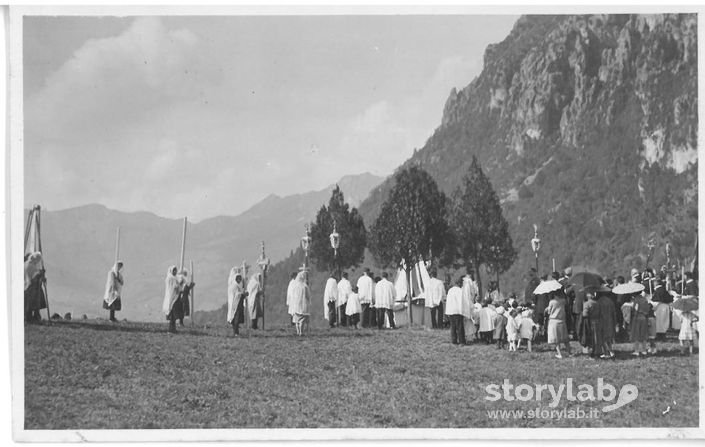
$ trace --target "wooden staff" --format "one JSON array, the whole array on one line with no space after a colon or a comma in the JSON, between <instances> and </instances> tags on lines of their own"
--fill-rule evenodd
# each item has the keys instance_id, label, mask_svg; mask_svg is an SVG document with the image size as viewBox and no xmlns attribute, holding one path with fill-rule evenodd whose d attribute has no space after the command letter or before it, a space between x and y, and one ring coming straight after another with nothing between
<instances>
[{"instance_id":1,"label":"wooden staff","mask_svg":"<svg viewBox=\"0 0 705 447\"><path fill-rule=\"evenodd\" d=\"M186 237L187 221L187 217L184 217L183 225L182 240L180 259L180 263L179 270L181 271L183 270L184 262L185 249Z\"/></svg>"},{"instance_id":2,"label":"wooden staff","mask_svg":"<svg viewBox=\"0 0 705 447\"><path fill-rule=\"evenodd\" d=\"M115 263L116 265L119 259L119 255L120 237L120 228L118 225L117 229L116 234L115 257Z\"/></svg>"},{"instance_id":3,"label":"wooden staff","mask_svg":"<svg viewBox=\"0 0 705 447\"><path fill-rule=\"evenodd\" d=\"M682 292L681 290L681 295L684 295L685 275L684 277L684 266L681 266L681 280L682 288L681 286Z\"/></svg>"},{"instance_id":4,"label":"wooden staff","mask_svg":"<svg viewBox=\"0 0 705 447\"><path fill-rule=\"evenodd\" d=\"M41 253L42 257L41 262L42 269L45 273L45 259L44 252L42 248L41 239L41 209L39 205L36 205L34 209L34 218L36 218L35 224L36 226L36 241L35 250L37 250ZM47 308L47 319L49 324L51 324L51 317L46 277L44 272L42 280L41 288L43 288L44 295Z\"/></svg>"},{"instance_id":5,"label":"wooden staff","mask_svg":"<svg viewBox=\"0 0 705 447\"><path fill-rule=\"evenodd\" d=\"M191 316L191 326L193 327L195 323L194 324L195 310L195 292L193 288L190 289L191 295L191 310L190 308ZM190 262L191 282L194 283L195 281L195 277L194 264L192 259Z\"/></svg>"},{"instance_id":6,"label":"wooden staff","mask_svg":"<svg viewBox=\"0 0 705 447\"><path fill-rule=\"evenodd\" d=\"M245 299L246 300L243 304L243 313L245 317L244 319L247 329L247 335L249 339L251 336L251 321L248 302L252 298L248 295ZM249 269L249 266L244 259L242 265L242 269L243 283L245 292L247 292L247 288L248 282L247 273Z\"/></svg>"}]
</instances>

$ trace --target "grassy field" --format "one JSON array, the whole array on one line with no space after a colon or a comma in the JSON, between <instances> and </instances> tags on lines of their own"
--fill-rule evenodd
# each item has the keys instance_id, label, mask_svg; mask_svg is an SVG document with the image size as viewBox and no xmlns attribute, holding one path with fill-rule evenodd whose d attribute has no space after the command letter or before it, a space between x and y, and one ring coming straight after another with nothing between
<instances>
[{"instance_id":1,"label":"grassy field","mask_svg":"<svg viewBox=\"0 0 705 447\"><path fill-rule=\"evenodd\" d=\"M88 321L27 325L25 331L25 429L223 428L260 427L492 427L690 427L698 425L698 355L683 357L677 355L676 340L658 344L661 351L655 358L639 359L628 356L628 345L618 345L618 359L599 361L581 355L560 360L542 346L539 352L510 352L485 345L451 346L448 331L410 330L315 330L307 337L297 338L290 328L253 332L251 337L229 338L226 327L182 331L174 336L165 333L166 325ZM514 384L560 384L572 377L575 384L596 384L598 376L618 388L630 382L639 388L638 400L594 419L490 418L488 410L526 410L548 406L548 400L524 402L489 402L485 388L490 383L501 384L505 378ZM606 402L569 402L564 397L557 409L603 408Z\"/></svg>"}]
</instances>

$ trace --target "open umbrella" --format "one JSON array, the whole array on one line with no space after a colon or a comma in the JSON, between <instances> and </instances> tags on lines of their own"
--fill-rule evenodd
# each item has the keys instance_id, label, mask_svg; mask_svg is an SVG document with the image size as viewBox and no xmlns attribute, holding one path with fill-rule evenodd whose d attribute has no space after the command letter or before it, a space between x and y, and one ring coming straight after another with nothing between
<instances>
[{"instance_id":1,"label":"open umbrella","mask_svg":"<svg viewBox=\"0 0 705 447\"><path fill-rule=\"evenodd\" d=\"M694 310L698 310L699 306L698 299L694 297L688 297L675 300L673 304L673 309L679 310L685 312L693 311Z\"/></svg>"},{"instance_id":2,"label":"open umbrella","mask_svg":"<svg viewBox=\"0 0 705 447\"><path fill-rule=\"evenodd\" d=\"M572 275L568 282L578 287L575 288L584 288L588 286L595 286L599 287L606 282L598 275L593 273L587 272L579 272Z\"/></svg>"},{"instance_id":3,"label":"open umbrella","mask_svg":"<svg viewBox=\"0 0 705 447\"><path fill-rule=\"evenodd\" d=\"M562 285L557 281L552 279L553 280L542 281L533 292L533 294L537 295L549 293L558 290L562 289Z\"/></svg>"},{"instance_id":4,"label":"open umbrella","mask_svg":"<svg viewBox=\"0 0 705 447\"><path fill-rule=\"evenodd\" d=\"M642 292L645 288L643 284L632 282L627 283L618 285L612 289L612 293L620 295L624 295Z\"/></svg>"}]
</instances>

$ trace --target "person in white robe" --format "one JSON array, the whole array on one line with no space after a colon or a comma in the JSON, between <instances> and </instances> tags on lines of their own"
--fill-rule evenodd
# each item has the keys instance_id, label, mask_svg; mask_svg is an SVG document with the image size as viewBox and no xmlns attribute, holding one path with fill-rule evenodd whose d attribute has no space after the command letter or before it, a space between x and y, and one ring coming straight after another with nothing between
<instances>
[{"instance_id":1,"label":"person in white robe","mask_svg":"<svg viewBox=\"0 0 705 447\"><path fill-rule=\"evenodd\" d=\"M473 279L471 274L466 274L463 278L462 288L463 300L463 305L462 312L464 319L463 324L465 331L465 338L466 342L475 340L476 336L476 325L480 323L476 316L477 312L474 311L474 308L479 292L477 284Z\"/></svg>"},{"instance_id":2,"label":"person in white robe","mask_svg":"<svg viewBox=\"0 0 705 447\"><path fill-rule=\"evenodd\" d=\"M445 311L449 318L450 322L451 344L465 345L466 341L464 323L466 316L470 314L470 307L463 292L464 279L460 278L453 287L448 290L446 302L446 307Z\"/></svg>"},{"instance_id":3,"label":"person in white robe","mask_svg":"<svg viewBox=\"0 0 705 447\"><path fill-rule=\"evenodd\" d=\"M328 279L325 286L323 299L324 303L323 309L324 313L324 319L329 322L329 327L331 328L335 327L337 320L337 310L338 288L337 282L332 272L331 275Z\"/></svg>"},{"instance_id":4,"label":"person in white robe","mask_svg":"<svg viewBox=\"0 0 705 447\"><path fill-rule=\"evenodd\" d=\"M121 310L121 291L124 283L123 276L121 272L123 265L123 261L117 261L108 273L106 283L103 300L103 308L109 311L109 320L116 323L115 312Z\"/></svg>"},{"instance_id":5,"label":"person in white robe","mask_svg":"<svg viewBox=\"0 0 705 447\"><path fill-rule=\"evenodd\" d=\"M393 308L396 298L396 293L394 285L388 278L388 273L383 271L381 280L375 285L374 297L375 295L375 306L377 310L377 325L378 329L382 329L384 327L385 319L385 314L388 319L389 325L392 329L396 329L394 318Z\"/></svg>"},{"instance_id":6,"label":"person in white robe","mask_svg":"<svg viewBox=\"0 0 705 447\"><path fill-rule=\"evenodd\" d=\"M306 283L306 276L305 272L299 272L292 290L291 303L291 310L293 313L293 319L296 326L297 335L301 336L305 333L309 333L310 303L310 294L309 287Z\"/></svg>"},{"instance_id":7,"label":"person in white robe","mask_svg":"<svg viewBox=\"0 0 705 447\"><path fill-rule=\"evenodd\" d=\"M228 305L227 322L233 327L233 337L239 337L239 325L245 321L244 316L244 301L247 296L243 278L238 267L233 267L229 275L228 282Z\"/></svg>"},{"instance_id":8,"label":"person in white robe","mask_svg":"<svg viewBox=\"0 0 705 447\"><path fill-rule=\"evenodd\" d=\"M494 324L494 320L497 313L494 307L490 303L486 301L483 305L479 313L479 330L481 338L488 344L491 344L493 340L493 333L495 328Z\"/></svg>"},{"instance_id":9,"label":"person in white robe","mask_svg":"<svg viewBox=\"0 0 705 447\"><path fill-rule=\"evenodd\" d=\"M286 302L287 312L292 318L291 324L294 325L291 303L291 298L293 289L296 283L296 279L298 272L292 272L290 276L290 280L287 289Z\"/></svg>"},{"instance_id":10,"label":"person in white robe","mask_svg":"<svg viewBox=\"0 0 705 447\"><path fill-rule=\"evenodd\" d=\"M358 291L357 287L353 287L351 292L348 296L345 313L348 318L349 325L356 329L360 329L360 317L362 310L359 299Z\"/></svg>"},{"instance_id":11,"label":"person in white robe","mask_svg":"<svg viewBox=\"0 0 705 447\"><path fill-rule=\"evenodd\" d=\"M165 279L165 292L162 309L169 323L169 327L168 331L171 333L176 333L176 313L173 311L175 306L179 303L181 288L181 283L177 275L178 270L176 266L170 266Z\"/></svg>"},{"instance_id":12,"label":"person in white robe","mask_svg":"<svg viewBox=\"0 0 705 447\"><path fill-rule=\"evenodd\" d=\"M348 278L348 273L343 271L342 277L338 283L338 291L337 300L338 314L340 318L340 326L347 326L348 321L346 310L346 304L349 296L352 292L352 286Z\"/></svg>"},{"instance_id":13,"label":"person in white robe","mask_svg":"<svg viewBox=\"0 0 705 447\"><path fill-rule=\"evenodd\" d=\"M248 317L252 329L258 329L258 320L262 313L262 273L256 273L251 276L247 286L247 301Z\"/></svg>"},{"instance_id":14,"label":"person in white robe","mask_svg":"<svg viewBox=\"0 0 705 447\"><path fill-rule=\"evenodd\" d=\"M431 278L426 288L425 307L431 308L431 320L433 329L438 329L442 328L443 320L443 302L446 298L445 284L437 278L437 272L434 268L430 273Z\"/></svg>"},{"instance_id":15,"label":"person in white robe","mask_svg":"<svg viewBox=\"0 0 705 447\"><path fill-rule=\"evenodd\" d=\"M371 308L374 298L374 283L369 268L366 268L362 276L357 280L358 295L362 309L361 316L361 323L362 327L369 327L371 324Z\"/></svg>"}]
</instances>

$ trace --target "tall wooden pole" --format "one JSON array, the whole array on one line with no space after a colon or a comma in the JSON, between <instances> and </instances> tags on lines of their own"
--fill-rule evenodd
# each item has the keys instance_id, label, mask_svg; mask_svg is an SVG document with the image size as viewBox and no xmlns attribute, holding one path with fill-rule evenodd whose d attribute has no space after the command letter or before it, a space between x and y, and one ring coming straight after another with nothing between
<instances>
[{"instance_id":1,"label":"tall wooden pole","mask_svg":"<svg viewBox=\"0 0 705 447\"><path fill-rule=\"evenodd\" d=\"M412 323L412 292L411 275L411 271L405 264L404 268L406 276L407 284L407 298L408 306L407 310L408 316L409 329L411 329Z\"/></svg>"},{"instance_id":2,"label":"tall wooden pole","mask_svg":"<svg viewBox=\"0 0 705 447\"><path fill-rule=\"evenodd\" d=\"M42 256L42 270L45 270L45 259L43 250L41 242L41 222L40 224L41 209L39 205L35 205L36 219L36 224L37 240L38 250ZM42 286L44 290L44 294L47 308L47 318L49 323L51 324L51 317L49 304L48 291L46 283L46 276L44 275L42 279Z\"/></svg>"},{"instance_id":3,"label":"tall wooden pole","mask_svg":"<svg viewBox=\"0 0 705 447\"><path fill-rule=\"evenodd\" d=\"M182 241L180 259L180 263L179 270L181 271L183 270L184 262L185 251L186 237L187 221L187 217L184 217L183 224Z\"/></svg>"},{"instance_id":4,"label":"tall wooden pole","mask_svg":"<svg viewBox=\"0 0 705 447\"><path fill-rule=\"evenodd\" d=\"M194 324L195 310L195 292L193 288L190 289L191 295L191 310L190 308L191 316L191 326L193 327L195 323ZM190 261L191 282L195 284L195 273L193 260Z\"/></svg>"},{"instance_id":5,"label":"tall wooden pole","mask_svg":"<svg viewBox=\"0 0 705 447\"><path fill-rule=\"evenodd\" d=\"M265 290L266 276L270 260L266 257L265 252L265 244L263 240L261 243L261 251L260 256L257 261L257 263L260 268L262 276L261 291L262 289L262 300L261 304L262 310L262 330L265 331Z\"/></svg>"},{"instance_id":6,"label":"tall wooden pole","mask_svg":"<svg viewBox=\"0 0 705 447\"><path fill-rule=\"evenodd\" d=\"M120 236L120 228L118 225L117 229L116 234L115 257L115 263L116 265L119 259Z\"/></svg>"},{"instance_id":7,"label":"tall wooden pole","mask_svg":"<svg viewBox=\"0 0 705 447\"><path fill-rule=\"evenodd\" d=\"M244 304L243 302L243 313L245 316L244 320L247 328L247 333L249 339L251 336L251 316L249 312L249 300L253 298L248 295ZM247 277L249 266L244 259L242 265L243 283L245 291L247 291L247 287L248 281Z\"/></svg>"}]
</instances>

